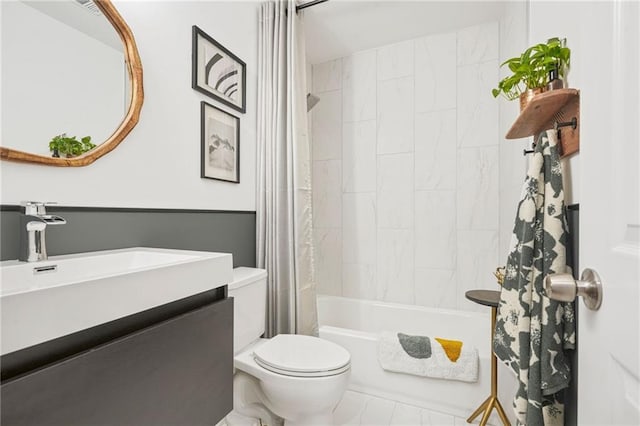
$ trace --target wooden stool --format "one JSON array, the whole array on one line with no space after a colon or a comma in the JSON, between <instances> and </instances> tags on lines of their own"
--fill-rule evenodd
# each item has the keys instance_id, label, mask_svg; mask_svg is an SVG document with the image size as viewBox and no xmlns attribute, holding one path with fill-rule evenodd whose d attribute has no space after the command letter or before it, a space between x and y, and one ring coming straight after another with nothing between
<instances>
[{"instance_id":1,"label":"wooden stool","mask_svg":"<svg viewBox=\"0 0 640 426\"><path fill-rule=\"evenodd\" d=\"M510 426L510 423L498 398L497 389L497 359L493 351L493 340L496 321L497 308L500 298L500 292L489 290L470 290L465 293L466 298L474 302L482 305L491 307L491 377L491 391L490 395L471 415L467 420L467 423L471 423L480 413L484 413L479 424L483 426L487 424L491 411L495 408L505 426Z\"/></svg>"}]
</instances>

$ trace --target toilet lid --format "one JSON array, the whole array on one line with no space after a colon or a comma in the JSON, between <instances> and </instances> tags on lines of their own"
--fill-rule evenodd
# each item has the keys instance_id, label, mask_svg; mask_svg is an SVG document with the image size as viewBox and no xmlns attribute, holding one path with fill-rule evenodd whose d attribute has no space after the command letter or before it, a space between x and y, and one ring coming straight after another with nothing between
<instances>
[{"instance_id":1,"label":"toilet lid","mask_svg":"<svg viewBox=\"0 0 640 426\"><path fill-rule=\"evenodd\" d=\"M279 374L302 377L309 377L326 376L339 374L349 369L350 365L350 354L346 349L332 342L315 337L300 335L282 334L274 337L266 343L255 349L254 356L255 362L266 369Z\"/></svg>"}]
</instances>

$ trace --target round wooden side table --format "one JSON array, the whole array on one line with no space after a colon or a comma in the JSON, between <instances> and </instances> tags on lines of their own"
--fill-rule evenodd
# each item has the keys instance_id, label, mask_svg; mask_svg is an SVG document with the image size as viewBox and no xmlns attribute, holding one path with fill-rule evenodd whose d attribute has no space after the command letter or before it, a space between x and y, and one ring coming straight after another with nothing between
<instances>
[{"instance_id":1,"label":"round wooden side table","mask_svg":"<svg viewBox=\"0 0 640 426\"><path fill-rule=\"evenodd\" d=\"M493 351L493 340L496 321L497 309L500 298L500 292L491 290L470 290L465 293L466 298L474 302L482 305L491 307L491 344L490 348L491 358L491 391L490 395L471 415L467 420L467 423L471 423L480 413L484 413L480 422L480 426L486 425L492 410L496 409L502 421L505 426L510 426L510 423L498 398L497 387L497 359Z\"/></svg>"}]
</instances>

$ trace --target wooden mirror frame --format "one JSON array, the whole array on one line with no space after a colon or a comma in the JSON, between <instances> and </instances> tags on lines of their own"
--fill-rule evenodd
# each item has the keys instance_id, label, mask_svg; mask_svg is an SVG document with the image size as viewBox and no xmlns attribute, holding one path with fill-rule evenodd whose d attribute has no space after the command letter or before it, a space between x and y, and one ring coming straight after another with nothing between
<instances>
[{"instance_id":1,"label":"wooden mirror frame","mask_svg":"<svg viewBox=\"0 0 640 426\"><path fill-rule=\"evenodd\" d=\"M138 122L144 98L143 85L143 74L141 62L133 35L130 29L110 0L94 0L94 2L113 26L123 43L126 67L129 75L130 95L128 112L119 126L107 140L88 152L72 158L57 158L25 152L10 148L0 147L0 159L9 161L22 162L64 167L69 166L87 166L116 148L135 126Z\"/></svg>"}]
</instances>

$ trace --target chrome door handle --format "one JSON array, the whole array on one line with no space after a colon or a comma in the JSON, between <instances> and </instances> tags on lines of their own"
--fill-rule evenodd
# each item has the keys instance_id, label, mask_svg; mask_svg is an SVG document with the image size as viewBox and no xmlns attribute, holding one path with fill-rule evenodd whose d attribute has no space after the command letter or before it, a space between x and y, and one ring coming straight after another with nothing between
<instances>
[{"instance_id":1,"label":"chrome door handle","mask_svg":"<svg viewBox=\"0 0 640 426\"><path fill-rule=\"evenodd\" d=\"M587 268L583 272L580 280L574 280L572 274L555 274L547 275L545 279L545 290L548 297L554 300L566 302L570 302L580 296L583 296L583 301L587 308L591 310L598 310L602 302L602 285L600 277L594 270Z\"/></svg>"}]
</instances>

